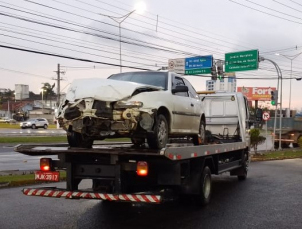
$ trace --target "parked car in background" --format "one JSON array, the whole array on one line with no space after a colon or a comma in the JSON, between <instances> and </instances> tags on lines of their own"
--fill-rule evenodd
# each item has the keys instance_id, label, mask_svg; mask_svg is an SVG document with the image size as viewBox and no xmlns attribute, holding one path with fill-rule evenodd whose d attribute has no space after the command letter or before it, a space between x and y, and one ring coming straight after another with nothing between
<instances>
[{"instance_id":1,"label":"parked car in background","mask_svg":"<svg viewBox=\"0 0 302 229\"><path fill-rule=\"evenodd\" d=\"M20 123L20 127L23 129L28 128L36 129L38 128L42 128L47 129L49 124L47 120L48 119L42 118L33 118L31 119L30 119L26 121Z\"/></svg>"},{"instance_id":2,"label":"parked car in background","mask_svg":"<svg viewBox=\"0 0 302 229\"><path fill-rule=\"evenodd\" d=\"M2 117L4 118L0 118L0 123L6 123L17 122L13 119L11 119L7 117Z\"/></svg>"},{"instance_id":3,"label":"parked car in background","mask_svg":"<svg viewBox=\"0 0 302 229\"><path fill-rule=\"evenodd\" d=\"M95 140L101 140L105 138L130 137L133 144L138 146L144 144L146 139L150 148L160 149L165 147L169 138L189 137L195 145L202 144L205 138L205 120L203 104L195 90L188 80L181 76L171 72L167 72L146 71L144 72L130 72L111 75L108 79L99 79L99 78L75 80L71 85L66 95L58 110L58 119L60 124L67 132L67 139L71 147L81 147L90 148Z\"/></svg>"}]
</instances>

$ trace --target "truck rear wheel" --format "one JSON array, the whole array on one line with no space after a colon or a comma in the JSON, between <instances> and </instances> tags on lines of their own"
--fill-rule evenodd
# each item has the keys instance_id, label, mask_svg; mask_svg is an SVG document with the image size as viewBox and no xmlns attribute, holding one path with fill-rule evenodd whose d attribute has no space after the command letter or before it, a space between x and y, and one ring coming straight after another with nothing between
<instances>
[{"instance_id":1,"label":"truck rear wheel","mask_svg":"<svg viewBox=\"0 0 302 229\"><path fill-rule=\"evenodd\" d=\"M248 155L246 152L244 155L242 167L240 170L240 172L242 168L242 172L241 174L237 176L239 181L241 181L246 180L247 176L249 163L248 159Z\"/></svg>"},{"instance_id":2,"label":"truck rear wheel","mask_svg":"<svg viewBox=\"0 0 302 229\"><path fill-rule=\"evenodd\" d=\"M200 182L200 192L196 199L198 205L207 205L210 201L212 188L211 175L211 171L209 167L207 166L205 166L201 175Z\"/></svg>"},{"instance_id":3,"label":"truck rear wheel","mask_svg":"<svg viewBox=\"0 0 302 229\"><path fill-rule=\"evenodd\" d=\"M82 135L82 134L79 133L71 130L67 135L67 139L70 147L88 148L92 148L93 142L93 140L91 139L84 139Z\"/></svg>"}]
</instances>

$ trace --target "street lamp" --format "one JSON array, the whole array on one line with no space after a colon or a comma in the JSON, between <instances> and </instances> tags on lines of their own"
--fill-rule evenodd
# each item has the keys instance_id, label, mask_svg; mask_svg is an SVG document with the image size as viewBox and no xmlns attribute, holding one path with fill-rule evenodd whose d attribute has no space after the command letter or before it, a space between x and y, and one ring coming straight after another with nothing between
<instances>
[{"instance_id":1,"label":"street lamp","mask_svg":"<svg viewBox=\"0 0 302 229\"><path fill-rule=\"evenodd\" d=\"M40 89L40 90L42 97L42 112L44 115L44 104L43 95L44 93L42 92L46 91L44 89Z\"/></svg>"},{"instance_id":2,"label":"street lamp","mask_svg":"<svg viewBox=\"0 0 302 229\"><path fill-rule=\"evenodd\" d=\"M118 23L119 27L119 45L120 53L119 51L120 59L120 72L122 72L122 59L121 42L121 26L122 22L124 22L129 16L135 12L142 14L144 11L146 7L144 3L143 2L139 2L136 6L134 10L128 13L123 16L119 17L112 16L100 13L100 15L105 16L109 18Z\"/></svg>"},{"instance_id":3,"label":"street lamp","mask_svg":"<svg viewBox=\"0 0 302 229\"><path fill-rule=\"evenodd\" d=\"M259 59L259 61L265 61L265 60L270 62L275 66L277 73L278 77L277 86L277 91L279 91L279 81L281 81L280 84L280 104L279 110L280 114L279 123L279 146L278 150L282 150L281 145L281 139L282 115L282 73L280 67L275 62L271 60L260 56ZM276 126L277 116L277 109L278 103L276 103L275 108L275 117L274 121L273 138L273 143L275 143Z\"/></svg>"},{"instance_id":4,"label":"street lamp","mask_svg":"<svg viewBox=\"0 0 302 229\"><path fill-rule=\"evenodd\" d=\"M291 62L290 78L290 85L289 100L289 112L291 109L291 89L292 73L292 64L293 60L299 56L301 53L302 55L302 52L301 52L297 54L292 56L288 56L283 54L277 53L274 55L280 56L278 55L285 57L285 58L290 60Z\"/></svg>"}]
</instances>

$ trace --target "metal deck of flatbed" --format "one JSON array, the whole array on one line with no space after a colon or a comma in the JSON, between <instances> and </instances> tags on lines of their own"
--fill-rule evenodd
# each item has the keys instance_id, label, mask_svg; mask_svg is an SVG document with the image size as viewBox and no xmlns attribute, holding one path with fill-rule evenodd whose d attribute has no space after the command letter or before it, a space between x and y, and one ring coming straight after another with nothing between
<instances>
[{"instance_id":1,"label":"metal deck of flatbed","mask_svg":"<svg viewBox=\"0 0 302 229\"><path fill-rule=\"evenodd\" d=\"M247 143L243 142L236 142L234 143L230 143L207 145L194 146L189 144L173 144L167 145L167 147L160 150L156 150L145 147L138 148L134 148L131 143L107 143L103 144L95 145L90 149L78 148L71 148L67 144L31 145L18 145L15 147L15 151L26 155L33 156L53 155L64 154L100 154L125 155L136 155L159 156L164 156L172 160L177 160L186 159L205 156L234 151L244 149L247 147Z\"/></svg>"}]
</instances>

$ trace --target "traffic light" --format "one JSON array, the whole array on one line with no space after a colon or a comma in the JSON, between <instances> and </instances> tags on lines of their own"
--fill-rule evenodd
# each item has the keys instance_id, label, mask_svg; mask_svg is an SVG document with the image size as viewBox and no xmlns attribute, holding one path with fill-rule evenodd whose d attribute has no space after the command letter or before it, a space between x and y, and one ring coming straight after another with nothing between
<instances>
[{"instance_id":1,"label":"traffic light","mask_svg":"<svg viewBox=\"0 0 302 229\"><path fill-rule=\"evenodd\" d=\"M216 81L217 79L216 65L212 65L211 70L211 75L212 75L211 79Z\"/></svg>"},{"instance_id":2,"label":"traffic light","mask_svg":"<svg viewBox=\"0 0 302 229\"><path fill-rule=\"evenodd\" d=\"M273 105L277 105L278 101L278 90L274 90L276 91L271 91L271 104Z\"/></svg>"},{"instance_id":3,"label":"traffic light","mask_svg":"<svg viewBox=\"0 0 302 229\"><path fill-rule=\"evenodd\" d=\"M218 78L221 80L222 77L223 79L223 65L219 65L218 64L217 69Z\"/></svg>"}]
</instances>

